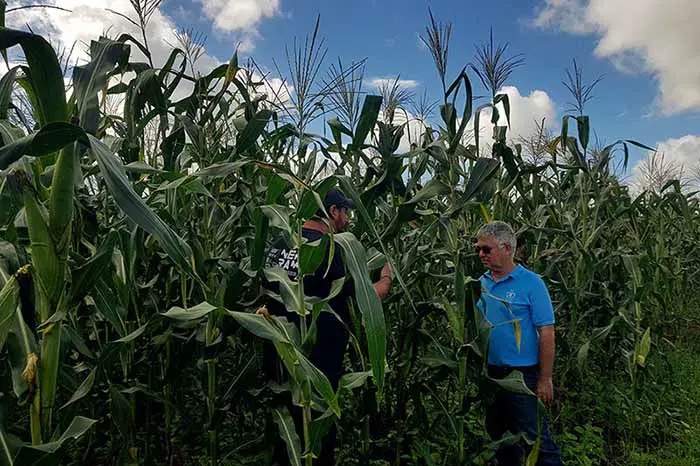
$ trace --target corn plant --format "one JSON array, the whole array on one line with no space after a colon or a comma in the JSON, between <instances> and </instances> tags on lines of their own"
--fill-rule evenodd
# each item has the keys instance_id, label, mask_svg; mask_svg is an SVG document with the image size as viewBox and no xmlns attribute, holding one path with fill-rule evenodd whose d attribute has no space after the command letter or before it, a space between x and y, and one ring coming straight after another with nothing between
<instances>
[{"instance_id":1,"label":"corn plant","mask_svg":"<svg viewBox=\"0 0 700 466\"><path fill-rule=\"evenodd\" d=\"M431 53L441 86L437 123L430 118L428 101L419 136L411 135L409 152L398 149L411 127L400 116L411 103L397 85L385 88L385 96L362 95L363 62L334 66L321 78L327 52L318 20L307 40L288 49L292 104L262 93L254 62L246 69L234 52L230 61L204 73L196 70L197 49L185 40L160 64L152 58L145 26L157 3L134 2L141 36L99 37L90 43L88 63L71 69L69 95L56 53L40 35L1 28L0 48L8 54L21 50L26 61L0 77L0 388L0 464L225 464L264 464L268 451L262 418L274 417L293 464L312 464L331 422L339 424L339 461L435 464L485 463L499 444L519 441L518 435L489 440L482 425L482 406L496 383L509 390L524 391L522 379L488 380L485 370L489 325L477 311L479 266L471 250L473 233L485 220L507 220L518 229L522 246L517 258L547 279L557 314L556 414L577 405L567 395L575 387L592 390L599 378L629 389L622 421L587 406L576 407L607 428L611 454L617 442L645 441L649 433L644 401L659 383L658 358L669 349L667 340L684 329L697 302L687 291L698 285L699 202L673 181L658 191L632 196L614 171L617 162L625 166L631 148L643 145L627 139L602 148L591 148L592 119L584 112L592 88L581 81L577 67L569 84L578 96L574 114L563 116L560 134L547 141L541 158L529 162L508 138L510 103L501 89L523 61L491 41L477 51L476 65L451 74L449 47L453 27L431 16L423 38ZM324 301L305 296L303 284L264 264L265 249L281 235L301 251L301 274L313 273L325 247L340 248L360 293L351 306L351 352L337 391L308 359L317 315L330 310ZM341 187L357 206L351 229L314 244L303 241L300 227L319 207L324 193L334 185ZM268 402L259 377L261 338L272 342L289 376L288 389L303 412L303 429L296 433L289 412ZM255 314L263 297L276 299L301 318L300 330L282 318L266 319ZM370 277L387 261L395 277L392 294L381 304L371 290ZM479 132L481 114L490 109L493 132L487 142ZM260 286L264 278L280 285L280 294L265 297ZM475 84L481 83L490 100L477 106ZM324 134L311 133L322 119Z\"/></svg>"}]
</instances>

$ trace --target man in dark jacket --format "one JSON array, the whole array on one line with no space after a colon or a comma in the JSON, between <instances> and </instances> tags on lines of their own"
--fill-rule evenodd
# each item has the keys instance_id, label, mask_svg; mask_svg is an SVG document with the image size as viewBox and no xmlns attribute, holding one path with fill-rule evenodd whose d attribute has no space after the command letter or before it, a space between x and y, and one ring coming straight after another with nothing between
<instances>
[{"instance_id":1,"label":"man in dark jacket","mask_svg":"<svg viewBox=\"0 0 700 466\"><path fill-rule=\"evenodd\" d=\"M316 324L316 340L308 359L325 374L334 390L337 390L340 378L343 373L343 361L349 338L347 327L350 323L348 300L354 296L353 280L346 272L340 246L335 245L333 257L329 259L330 247L327 248L323 261L313 274L304 277L304 295L322 298L329 296L333 281L344 278L342 291L328 302L329 306L335 313L323 312L319 315ZM317 241L330 232L339 233L346 229L348 222L348 211L354 207L354 203L339 190L333 189L324 197L324 207L328 215L327 218L321 209L303 225L302 236L309 242ZM299 276L298 266L298 251L288 246L284 240L277 241L267 254L265 267L282 267L293 281ZM264 361L264 370L268 376L278 382L286 380L286 374L273 346L267 342L265 346ZM278 301L270 299L264 308L259 309L258 314L281 316L299 325L299 317L296 313L287 311L284 305ZM323 442L320 458L316 464L323 465L333 465L336 433L334 425ZM381 300L390 292L392 281L392 272L388 262L381 271L379 280L374 285L375 291ZM297 425L297 432L302 432L302 416L301 409L291 403L291 396L287 396L286 403ZM275 449L274 461L281 465L289 465L284 444L278 440ZM263 286L278 293L278 284L264 281Z\"/></svg>"}]
</instances>

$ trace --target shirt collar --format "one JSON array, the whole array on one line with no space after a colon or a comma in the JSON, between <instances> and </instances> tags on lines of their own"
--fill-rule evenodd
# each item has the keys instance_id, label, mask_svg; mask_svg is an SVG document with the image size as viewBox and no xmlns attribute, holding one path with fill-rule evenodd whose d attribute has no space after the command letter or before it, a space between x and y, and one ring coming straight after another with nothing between
<instances>
[{"instance_id":1,"label":"shirt collar","mask_svg":"<svg viewBox=\"0 0 700 466\"><path fill-rule=\"evenodd\" d=\"M500 283L504 282L509 279L517 277L521 273L523 268L521 264L516 264L516 267L508 274L499 280L497 281L493 278L490 271L485 272L484 276L494 283Z\"/></svg>"}]
</instances>

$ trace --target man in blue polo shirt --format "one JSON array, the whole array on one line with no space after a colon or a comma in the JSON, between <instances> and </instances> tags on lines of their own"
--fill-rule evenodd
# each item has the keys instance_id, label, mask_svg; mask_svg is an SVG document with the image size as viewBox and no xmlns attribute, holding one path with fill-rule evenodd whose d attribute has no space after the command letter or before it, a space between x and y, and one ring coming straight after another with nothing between
<instances>
[{"instance_id":1,"label":"man in blue polo shirt","mask_svg":"<svg viewBox=\"0 0 700 466\"><path fill-rule=\"evenodd\" d=\"M489 342L488 365L489 377L502 379L515 370L522 372L527 386L546 404L553 400L553 387L552 376L555 350L554 317L553 307L546 285L539 275L514 262L517 243L513 229L505 222L489 222L477 232L475 249L487 271L481 278L483 300L478 303L486 318L493 326ZM519 433L523 432L533 441L537 438L538 428L537 401L533 396L514 393L499 389L491 405L487 407L486 419L487 429L492 439L499 440L505 432ZM543 419L541 444L537 465L558 466L562 464L559 448L552 441L545 415ZM523 448L517 444L500 449L496 458L499 466L515 466L521 464L524 454ZM518 323L520 330L520 342L516 336L514 321Z\"/></svg>"}]
</instances>

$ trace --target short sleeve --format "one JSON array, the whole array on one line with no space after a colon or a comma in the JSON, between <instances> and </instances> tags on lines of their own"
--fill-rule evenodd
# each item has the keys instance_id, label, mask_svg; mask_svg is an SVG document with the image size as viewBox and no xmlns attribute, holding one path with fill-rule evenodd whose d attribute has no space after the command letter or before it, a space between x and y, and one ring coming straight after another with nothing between
<instances>
[{"instance_id":1,"label":"short sleeve","mask_svg":"<svg viewBox=\"0 0 700 466\"><path fill-rule=\"evenodd\" d=\"M545 283L538 275L533 281L530 291L530 300L533 324L537 327L552 325L555 323L555 319L552 301Z\"/></svg>"}]
</instances>

